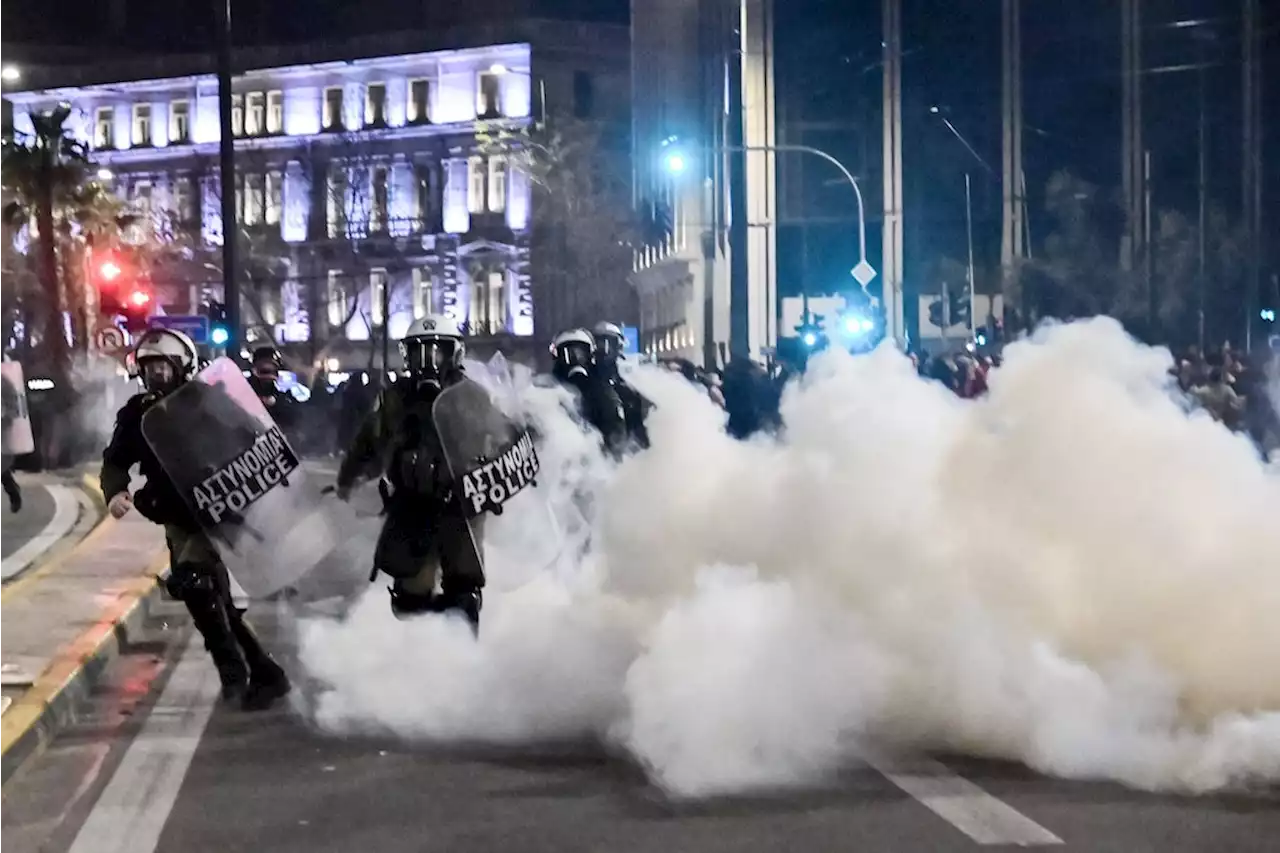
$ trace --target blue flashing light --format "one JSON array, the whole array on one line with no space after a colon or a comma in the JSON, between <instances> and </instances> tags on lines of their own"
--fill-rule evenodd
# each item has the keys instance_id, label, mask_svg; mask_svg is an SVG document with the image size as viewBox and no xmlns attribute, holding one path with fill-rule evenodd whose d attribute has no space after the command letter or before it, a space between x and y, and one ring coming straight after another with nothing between
<instances>
[{"instance_id":1,"label":"blue flashing light","mask_svg":"<svg viewBox=\"0 0 1280 853\"><path fill-rule=\"evenodd\" d=\"M808 347L812 347L816 346L818 339L816 334L812 332L804 333L803 340L804 344Z\"/></svg>"},{"instance_id":2,"label":"blue flashing light","mask_svg":"<svg viewBox=\"0 0 1280 853\"><path fill-rule=\"evenodd\" d=\"M1260 312L1261 319L1268 322L1275 322L1277 314L1276 309L1262 309Z\"/></svg>"},{"instance_id":3,"label":"blue flashing light","mask_svg":"<svg viewBox=\"0 0 1280 853\"><path fill-rule=\"evenodd\" d=\"M214 326L210 332L210 339L213 344L219 346L225 345L229 339L229 332L224 326Z\"/></svg>"}]
</instances>

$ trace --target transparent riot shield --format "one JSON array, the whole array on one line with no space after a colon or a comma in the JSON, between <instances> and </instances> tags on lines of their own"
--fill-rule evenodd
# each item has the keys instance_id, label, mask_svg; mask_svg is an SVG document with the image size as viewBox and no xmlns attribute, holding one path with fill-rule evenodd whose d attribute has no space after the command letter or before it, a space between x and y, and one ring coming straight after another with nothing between
<instances>
[{"instance_id":1,"label":"transparent riot shield","mask_svg":"<svg viewBox=\"0 0 1280 853\"><path fill-rule=\"evenodd\" d=\"M221 357L153 406L142 417L142 432L149 446L240 585L251 598L262 598L298 583L342 544L344 525L336 522L330 503L324 501L318 488L309 482L296 454L234 362Z\"/></svg>"},{"instance_id":2,"label":"transparent riot shield","mask_svg":"<svg viewBox=\"0 0 1280 853\"><path fill-rule=\"evenodd\" d=\"M14 456L32 453L35 448L27 401L25 379L21 362L6 361L0 364L3 396L3 431L1 444L4 456Z\"/></svg>"},{"instance_id":3,"label":"transparent riot shield","mask_svg":"<svg viewBox=\"0 0 1280 853\"><path fill-rule=\"evenodd\" d=\"M522 582L530 572L541 571L560 557L564 541L545 496L536 486L540 463L532 433L516 418L510 417L484 387L468 379L444 390L433 405L433 418L451 477L455 506L466 523L467 549L455 558L455 569L479 580L490 580L496 571L499 585Z\"/></svg>"}]
</instances>

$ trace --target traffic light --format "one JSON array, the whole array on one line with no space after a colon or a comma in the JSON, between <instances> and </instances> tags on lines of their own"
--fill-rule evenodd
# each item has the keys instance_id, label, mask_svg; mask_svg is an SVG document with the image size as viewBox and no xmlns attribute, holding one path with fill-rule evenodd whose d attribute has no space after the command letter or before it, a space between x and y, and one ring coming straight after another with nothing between
<instances>
[{"instance_id":1,"label":"traffic light","mask_svg":"<svg viewBox=\"0 0 1280 853\"><path fill-rule=\"evenodd\" d=\"M224 346L229 339L229 331L227 322L225 305L219 301L212 300L207 303L207 315L209 319L209 341L215 346Z\"/></svg>"},{"instance_id":2,"label":"traffic light","mask_svg":"<svg viewBox=\"0 0 1280 853\"><path fill-rule=\"evenodd\" d=\"M129 288L122 301L122 312L124 316L126 328L131 332L137 333L146 329L151 312L151 307L152 298L150 292L138 284L134 284Z\"/></svg>"},{"instance_id":3,"label":"traffic light","mask_svg":"<svg viewBox=\"0 0 1280 853\"><path fill-rule=\"evenodd\" d=\"M823 327L824 316L811 314L805 321L795 327L802 343L807 350L815 351L824 347L826 343L826 338Z\"/></svg>"},{"instance_id":4,"label":"traffic light","mask_svg":"<svg viewBox=\"0 0 1280 853\"><path fill-rule=\"evenodd\" d=\"M98 257L94 257L91 262L94 284L98 293L100 312L105 315L113 316L123 313L125 308L120 292L125 274L123 262L115 252L107 252Z\"/></svg>"}]
</instances>

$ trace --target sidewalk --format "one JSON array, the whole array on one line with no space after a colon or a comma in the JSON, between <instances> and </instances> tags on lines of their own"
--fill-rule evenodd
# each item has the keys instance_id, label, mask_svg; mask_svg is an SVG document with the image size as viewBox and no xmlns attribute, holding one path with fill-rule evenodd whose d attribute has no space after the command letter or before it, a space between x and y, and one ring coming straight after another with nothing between
<instances>
[{"instance_id":1,"label":"sidewalk","mask_svg":"<svg viewBox=\"0 0 1280 853\"><path fill-rule=\"evenodd\" d=\"M69 720L126 642L132 626L135 631L160 593L155 578L168 564L162 529L133 512L121 520L105 519L75 546L54 555L4 587L0 611L0 635L5 673L4 695L7 700L1 721L3 778L5 782L27 757L38 751Z\"/></svg>"},{"instance_id":2,"label":"sidewalk","mask_svg":"<svg viewBox=\"0 0 1280 853\"><path fill-rule=\"evenodd\" d=\"M43 563L83 538L96 526L104 509L97 483L97 471L86 468L66 471L34 473L17 472L16 477L23 493L23 506L20 512L12 513L6 505L0 513L0 525L3 529L3 580L6 586L30 569Z\"/></svg>"}]
</instances>

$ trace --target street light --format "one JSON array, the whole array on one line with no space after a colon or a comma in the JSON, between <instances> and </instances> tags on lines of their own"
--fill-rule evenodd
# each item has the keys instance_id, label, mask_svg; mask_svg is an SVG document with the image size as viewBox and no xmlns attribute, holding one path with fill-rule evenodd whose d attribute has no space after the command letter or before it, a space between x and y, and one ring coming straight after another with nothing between
<instances>
[{"instance_id":1,"label":"street light","mask_svg":"<svg viewBox=\"0 0 1280 853\"><path fill-rule=\"evenodd\" d=\"M21 79L22 75L20 69L12 65L8 65L0 69L0 78L7 82L15 82Z\"/></svg>"},{"instance_id":2,"label":"street light","mask_svg":"<svg viewBox=\"0 0 1280 853\"><path fill-rule=\"evenodd\" d=\"M496 75L502 75L508 73L508 69L503 63L493 63L489 68L489 72Z\"/></svg>"},{"instance_id":3,"label":"street light","mask_svg":"<svg viewBox=\"0 0 1280 853\"><path fill-rule=\"evenodd\" d=\"M712 150L717 153L726 152L789 152L810 154L822 158L837 168L854 191L857 203L859 227L859 262L850 272L863 288L877 275L874 267L867 261L865 212L864 201L857 179L839 160L822 150L807 145L783 144L758 146L718 146ZM662 141L662 148L669 149L663 160L666 170L673 174L680 174L686 169L687 161L678 146L678 138L673 136Z\"/></svg>"},{"instance_id":4,"label":"street light","mask_svg":"<svg viewBox=\"0 0 1280 853\"><path fill-rule=\"evenodd\" d=\"M98 169L96 173L97 180L105 181L109 181L113 179L114 173L109 169L104 167Z\"/></svg>"}]
</instances>

